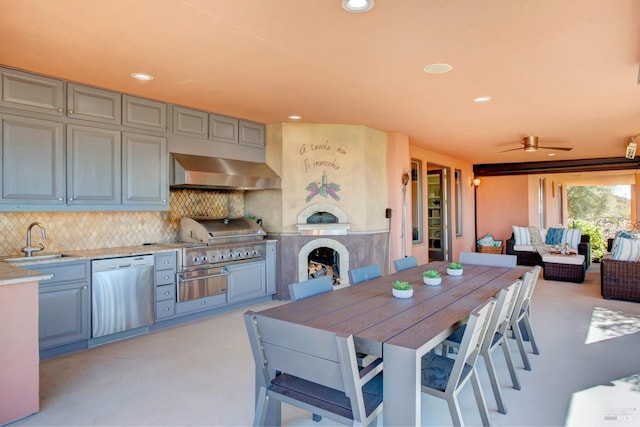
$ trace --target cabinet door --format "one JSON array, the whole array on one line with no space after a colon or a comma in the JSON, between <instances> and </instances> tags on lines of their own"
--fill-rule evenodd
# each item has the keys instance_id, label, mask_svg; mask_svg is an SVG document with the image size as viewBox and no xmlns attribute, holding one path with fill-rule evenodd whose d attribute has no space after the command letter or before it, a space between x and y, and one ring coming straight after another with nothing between
<instances>
[{"instance_id":1,"label":"cabinet door","mask_svg":"<svg viewBox=\"0 0 640 427\"><path fill-rule=\"evenodd\" d=\"M127 95L123 95L123 125L125 126L160 131L166 131L166 118L167 114L166 109L167 105L163 103Z\"/></svg>"},{"instance_id":2,"label":"cabinet door","mask_svg":"<svg viewBox=\"0 0 640 427\"><path fill-rule=\"evenodd\" d=\"M178 134L206 139L208 137L209 119L209 115L207 112L176 106L173 109L173 133Z\"/></svg>"},{"instance_id":3,"label":"cabinet door","mask_svg":"<svg viewBox=\"0 0 640 427\"><path fill-rule=\"evenodd\" d=\"M2 154L1 165L2 169L0 181L1 191L0 203L7 204L64 204L65 191L64 182L64 155L63 124L55 122L8 115L0 115L1 126L0 149Z\"/></svg>"},{"instance_id":4,"label":"cabinet door","mask_svg":"<svg viewBox=\"0 0 640 427\"><path fill-rule=\"evenodd\" d=\"M61 116L64 114L64 82L62 81L4 68L0 68L2 76L0 83L0 92L2 96L0 100L0 105L5 107L18 108L31 111Z\"/></svg>"},{"instance_id":5,"label":"cabinet door","mask_svg":"<svg viewBox=\"0 0 640 427\"><path fill-rule=\"evenodd\" d=\"M124 132L123 137L123 147L124 151L123 162L123 203L133 205L160 205L168 207L167 143L166 138Z\"/></svg>"},{"instance_id":6,"label":"cabinet door","mask_svg":"<svg viewBox=\"0 0 640 427\"><path fill-rule=\"evenodd\" d=\"M259 147L264 147L264 125L257 123L245 121L240 120L239 123L239 144L252 146Z\"/></svg>"},{"instance_id":7,"label":"cabinet door","mask_svg":"<svg viewBox=\"0 0 640 427\"><path fill-rule=\"evenodd\" d=\"M67 204L121 204L121 136L119 131L73 125L67 126Z\"/></svg>"},{"instance_id":8,"label":"cabinet door","mask_svg":"<svg viewBox=\"0 0 640 427\"><path fill-rule=\"evenodd\" d=\"M236 119L229 117L212 114L210 114L210 123L209 127L210 131L210 139L219 142L238 144L238 119Z\"/></svg>"},{"instance_id":9,"label":"cabinet door","mask_svg":"<svg viewBox=\"0 0 640 427\"><path fill-rule=\"evenodd\" d=\"M39 341L41 350L47 348L88 339L89 335L89 318L90 296L88 284L84 282L80 282L56 285L40 285L39 298Z\"/></svg>"},{"instance_id":10,"label":"cabinet door","mask_svg":"<svg viewBox=\"0 0 640 427\"><path fill-rule=\"evenodd\" d=\"M71 83L67 84L67 100L68 116L74 118L115 124L120 126L121 122L121 95L117 93Z\"/></svg>"},{"instance_id":11,"label":"cabinet door","mask_svg":"<svg viewBox=\"0 0 640 427\"><path fill-rule=\"evenodd\" d=\"M264 296L266 292L265 265L264 261L252 262L242 264L227 266L229 272L227 290L227 303L234 303Z\"/></svg>"}]
</instances>

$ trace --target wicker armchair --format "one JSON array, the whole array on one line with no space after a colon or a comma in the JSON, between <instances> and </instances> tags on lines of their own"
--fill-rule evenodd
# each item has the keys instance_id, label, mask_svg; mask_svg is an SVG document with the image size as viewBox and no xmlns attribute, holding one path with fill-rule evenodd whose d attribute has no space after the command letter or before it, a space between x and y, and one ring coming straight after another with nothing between
<instances>
[{"instance_id":1,"label":"wicker armchair","mask_svg":"<svg viewBox=\"0 0 640 427\"><path fill-rule=\"evenodd\" d=\"M510 238L506 242L506 254L511 255L517 255L517 264L522 265L533 266L538 265L542 266L543 264L540 254L534 251L514 251L515 241L513 233ZM589 268L591 260L590 249L590 236L582 233L581 238L581 242L578 246L578 253L585 256L586 268L587 270Z\"/></svg>"},{"instance_id":2,"label":"wicker armchair","mask_svg":"<svg viewBox=\"0 0 640 427\"><path fill-rule=\"evenodd\" d=\"M621 261L613 260L610 253L606 253L601 262L601 290L602 296L606 299L616 299L636 302L640 302L640 262ZM608 250L611 251L611 244L613 239L609 239L608 246Z\"/></svg>"}]
</instances>

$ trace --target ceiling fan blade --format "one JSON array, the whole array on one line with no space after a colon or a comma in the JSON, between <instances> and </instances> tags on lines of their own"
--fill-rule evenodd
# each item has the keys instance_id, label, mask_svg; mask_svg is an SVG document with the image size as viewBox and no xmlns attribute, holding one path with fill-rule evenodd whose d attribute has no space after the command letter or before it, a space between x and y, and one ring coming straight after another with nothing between
<instances>
[{"instance_id":1,"label":"ceiling fan blade","mask_svg":"<svg viewBox=\"0 0 640 427\"><path fill-rule=\"evenodd\" d=\"M519 148L510 149L501 151L499 153L507 152L512 151L524 150L523 149L523 147L519 147Z\"/></svg>"},{"instance_id":2,"label":"ceiling fan blade","mask_svg":"<svg viewBox=\"0 0 640 427\"><path fill-rule=\"evenodd\" d=\"M570 151L574 148L566 147L552 147L542 146L538 146L538 149L546 149L559 150L566 151Z\"/></svg>"}]
</instances>

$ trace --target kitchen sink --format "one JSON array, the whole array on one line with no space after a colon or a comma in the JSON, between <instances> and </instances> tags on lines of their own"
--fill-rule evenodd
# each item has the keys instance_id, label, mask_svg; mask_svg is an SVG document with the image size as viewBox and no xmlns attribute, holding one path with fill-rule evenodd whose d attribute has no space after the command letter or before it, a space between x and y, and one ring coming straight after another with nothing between
<instances>
[{"instance_id":1,"label":"kitchen sink","mask_svg":"<svg viewBox=\"0 0 640 427\"><path fill-rule=\"evenodd\" d=\"M67 255L60 253L52 253L50 254L33 255L28 257L26 256L10 257L2 259L3 261L11 263L31 261L36 261L43 260L60 258L67 257Z\"/></svg>"}]
</instances>

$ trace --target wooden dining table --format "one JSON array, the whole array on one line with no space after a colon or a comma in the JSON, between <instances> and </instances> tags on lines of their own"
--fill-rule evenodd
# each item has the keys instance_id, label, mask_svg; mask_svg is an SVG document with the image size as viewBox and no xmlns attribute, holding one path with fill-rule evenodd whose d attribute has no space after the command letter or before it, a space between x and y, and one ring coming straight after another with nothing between
<instances>
[{"instance_id":1,"label":"wooden dining table","mask_svg":"<svg viewBox=\"0 0 640 427\"><path fill-rule=\"evenodd\" d=\"M308 326L341 334L353 334L357 352L384 358L384 400L383 419L384 425L408 426L421 424L421 357L432 349L451 333L474 309L519 279L527 269L522 267L508 268L465 264L462 276L448 276L446 272L448 262L436 261L323 294L285 304L259 312L260 315ZM410 282L415 292L411 298L401 299L392 296L392 283L397 280ZM427 270L441 271L442 283L436 286L423 285L423 273Z\"/></svg>"}]
</instances>

